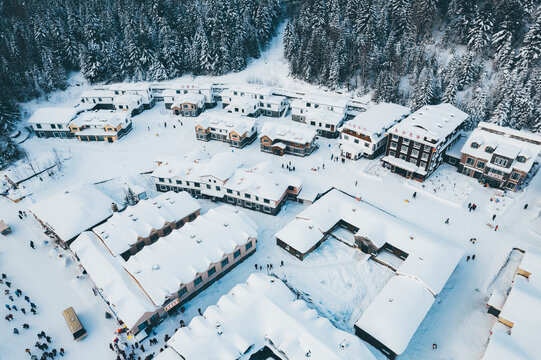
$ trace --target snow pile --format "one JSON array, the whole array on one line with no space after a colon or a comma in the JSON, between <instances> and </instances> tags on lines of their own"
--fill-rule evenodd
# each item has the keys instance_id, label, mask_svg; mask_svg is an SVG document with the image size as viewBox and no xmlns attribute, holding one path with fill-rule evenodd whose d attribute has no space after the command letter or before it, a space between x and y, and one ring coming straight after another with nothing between
<instances>
[{"instance_id":1,"label":"snow pile","mask_svg":"<svg viewBox=\"0 0 541 360\"><path fill-rule=\"evenodd\" d=\"M70 188L31 205L29 209L35 216L38 220L56 234L62 241L66 242L74 238L81 233L104 221L113 214L111 206L113 202L111 198L100 191L93 186L89 185L77 185Z\"/></svg>"},{"instance_id":2,"label":"snow pile","mask_svg":"<svg viewBox=\"0 0 541 360\"><path fill-rule=\"evenodd\" d=\"M257 237L258 227L245 213L227 205L213 209L165 237L158 242L144 248L125 263L124 267L144 290L156 305L161 305L173 294L179 291L182 284L189 284L196 278L198 274L208 270L210 265L223 259L225 255L232 253L240 246Z\"/></svg>"},{"instance_id":3,"label":"snow pile","mask_svg":"<svg viewBox=\"0 0 541 360\"><path fill-rule=\"evenodd\" d=\"M298 360L310 357L317 359L335 360L358 359L376 359L359 339L350 334L335 328L326 318L319 317L316 311L307 307L304 301L296 300L296 296L280 280L260 274L252 274L244 284L236 285L228 294L221 297L217 304L207 308L203 315L193 319L187 327L179 329L168 343L178 354L175 359L170 352L159 360L179 359L193 360L206 359L234 360L254 353L265 347L281 352L291 360Z\"/></svg>"},{"instance_id":4,"label":"snow pile","mask_svg":"<svg viewBox=\"0 0 541 360\"><path fill-rule=\"evenodd\" d=\"M70 246L71 250L76 254L82 267L86 270L88 274L105 299L110 305L120 319L130 328L134 326L138 321L142 317L147 313L156 311L158 308L153 304L145 293L141 290L122 266L122 259L112 257L107 249L96 235L92 232L86 231L79 236Z\"/></svg>"},{"instance_id":5,"label":"snow pile","mask_svg":"<svg viewBox=\"0 0 541 360\"><path fill-rule=\"evenodd\" d=\"M200 210L200 204L186 192L175 193L170 191L166 193L161 194L155 198L139 201L136 205L127 207L124 211L115 213L105 223L98 226L93 229L114 256L119 255L127 251L141 238L148 238L153 231L160 230L167 224L172 224Z\"/></svg>"}]
</instances>

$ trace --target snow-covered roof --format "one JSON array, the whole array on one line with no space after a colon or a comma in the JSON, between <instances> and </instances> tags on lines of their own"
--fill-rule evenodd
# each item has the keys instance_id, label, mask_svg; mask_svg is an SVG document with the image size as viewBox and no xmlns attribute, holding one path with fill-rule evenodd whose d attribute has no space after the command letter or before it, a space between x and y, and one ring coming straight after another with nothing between
<instances>
[{"instance_id":1,"label":"snow-covered roof","mask_svg":"<svg viewBox=\"0 0 541 360\"><path fill-rule=\"evenodd\" d=\"M30 211L40 220L47 225L64 241L69 241L84 231L87 230L111 216L113 212L111 206L113 200L93 186L89 185L76 185L66 190L39 201L30 206Z\"/></svg>"},{"instance_id":2,"label":"snow-covered roof","mask_svg":"<svg viewBox=\"0 0 541 360\"><path fill-rule=\"evenodd\" d=\"M235 360L247 357L267 345L276 348L290 360L304 360L310 357L314 359L337 360L353 360L376 359L358 337L333 327L328 319L321 317L302 300L298 299L281 280L261 274L251 274L245 283L236 285L228 294L221 297L216 305L209 306L202 316L195 317L187 327L179 328L168 343L184 360Z\"/></svg>"},{"instance_id":3,"label":"snow-covered roof","mask_svg":"<svg viewBox=\"0 0 541 360\"><path fill-rule=\"evenodd\" d=\"M271 162L262 162L255 165L248 166L237 169L225 184L226 188L237 191L249 193L255 196L271 200L278 201L286 192L290 185L298 189L302 187L302 178L290 174L280 169Z\"/></svg>"},{"instance_id":4,"label":"snow-covered roof","mask_svg":"<svg viewBox=\"0 0 541 360\"><path fill-rule=\"evenodd\" d=\"M127 105L133 104L142 103L143 98L141 97L143 96L136 94L128 93L123 95L115 96L114 103L115 104L121 104L119 105L129 104Z\"/></svg>"},{"instance_id":5,"label":"snow-covered roof","mask_svg":"<svg viewBox=\"0 0 541 360\"><path fill-rule=\"evenodd\" d=\"M197 169L197 173L201 176L211 176L216 178L222 181L225 181L230 178L233 174L243 163L242 159L236 154L231 152L216 153L211 159L204 163L200 163L195 165Z\"/></svg>"},{"instance_id":6,"label":"snow-covered roof","mask_svg":"<svg viewBox=\"0 0 541 360\"><path fill-rule=\"evenodd\" d=\"M246 117L228 113L205 113L200 116L195 126L199 125L206 129L210 127L216 128L221 130L225 130L229 133L231 132L235 132L240 135L242 135L247 132L251 132L252 128L255 128L255 120Z\"/></svg>"},{"instance_id":7,"label":"snow-covered roof","mask_svg":"<svg viewBox=\"0 0 541 360\"><path fill-rule=\"evenodd\" d=\"M151 87L149 83L145 82L122 82L124 83L119 83L111 84L107 86L108 89L114 91L149 91Z\"/></svg>"},{"instance_id":8,"label":"snow-covered roof","mask_svg":"<svg viewBox=\"0 0 541 360\"><path fill-rule=\"evenodd\" d=\"M173 103L170 108L179 107L185 103L196 104L201 107L206 100L206 96L202 94L194 93L188 92L190 93L184 94L176 95Z\"/></svg>"},{"instance_id":9,"label":"snow-covered roof","mask_svg":"<svg viewBox=\"0 0 541 360\"><path fill-rule=\"evenodd\" d=\"M535 274L541 277L541 250L534 248L528 248L519 266L521 269L526 271L532 274Z\"/></svg>"},{"instance_id":10,"label":"snow-covered roof","mask_svg":"<svg viewBox=\"0 0 541 360\"><path fill-rule=\"evenodd\" d=\"M29 121L30 124L63 124L67 125L74 119L79 111L75 108L51 107L44 107L36 110L30 118Z\"/></svg>"},{"instance_id":11,"label":"snow-covered roof","mask_svg":"<svg viewBox=\"0 0 541 360\"><path fill-rule=\"evenodd\" d=\"M520 275L515 277L514 284L499 316L500 319L504 319L513 323L513 325L511 329L501 324L496 324L483 358L487 360L498 359L535 359L539 358L538 342L541 337L541 329L539 325L539 319L541 319L541 275L532 273L528 279Z\"/></svg>"},{"instance_id":12,"label":"snow-covered roof","mask_svg":"<svg viewBox=\"0 0 541 360\"><path fill-rule=\"evenodd\" d=\"M168 223L174 223L184 218L200 209L200 204L186 192L181 192L177 193L171 191L161 194L153 199L141 200L136 205L127 207L124 211L115 213L104 223L92 229L101 239L114 256L124 253L126 251L141 238L149 237L152 231L162 229Z\"/></svg>"},{"instance_id":13,"label":"snow-covered roof","mask_svg":"<svg viewBox=\"0 0 541 360\"><path fill-rule=\"evenodd\" d=\"M421 143L431 146L436 146L465 121L470 116L462 111L450 104L443 103L438 105L427 105L418 110L399 123L393 126L389 131L390 133L409 138ZM434 140L434 142L429 141Z\"/></svg>"},{"instance_id":14,"label":"snow-covered roof","mask_svg":"<svg viewBox=\"0 0 541 360\"><path fill-rule=\"evenodd\" d=\"M92 89L90 90L85 91L81 94L81 98L114 98L115 96L114 92L110 90L102 89Z\"/></svg>"},{"instance_id":15,"label":"snow-covered roof","mask_svg":"<svg viewBox=\"0 0 541 360\"><path fill-rule=\"evenodd\" d=\"M315 121L316 123L321 122L325 124L329 124L332 125L337 126L341 123L344 118L344 114L342 114L329 110L322 108L318 108L316 109L310 109L306 111L306 122Z\"/></svg>"},{"instance_id":16,"label":"snow-covered roof","mask_svg":"<svg viewBox=\"0 0 541 360\"><path fill-rule=\"evenodd\" d=\"M256 95L271 96L274 90L272 88L264 86L247 84L234 84L236 85L231 85L229 89L224 90L228 96L242 96L240 95L234 95L233 91L237 91L239 93L252 94Z\"/></svg>"},{"instance_id":17,"label":"snow-covered roof","mask_svg":"<svg viewBox=\"0 0 541 360\"><path fill-rule=\"evenodd\" d=\"M81 264L95 284L101 291L106 300L110 302L113 308L121 320L126 323L128 327L132 328L145 313L157 310L157 308L148 297L137 285L131 276L126 272L122 266L123 259L114 258L99 239L93 232L88 231L82 233L70 246L71 250L77 255Z\"/></svg>"},{"instance_id":18,"label":"snow-covered roof","mask_svg":"<svg viewBox=\"0 0 541 360\"><path fill-rule=\"evenodd\" d=\"M347 97L338 95L334 93L317 94L315 93L308 93L303 96L300 102L298 101L294 102L298 106L303 106L302 104L307 102L313 104L317 104L329 106L342 108L346 108L351 99Z\"/></svg>"},{"instance_id":19,"label":"snow-covered roof","mask_svg":"<svg viewBox=\"0 0 541 360\"><path fill-rule=\"evenodd\" d=\"M208 270L210 265L219 261L227 254L234 252L237 247L245 243L251 238L257 238L258 226L243 212L229 205L224 205L212 209L155 243L144 248L125 263L124 267L136 280L156 305L161 305L184 284L192 282L198 274Z\"/></svg>"},{"instance_id":20,"label":"snow-covered roof","mask_svg":"<svg viewBox=\"0 0 541 360\"><path fill-rule=\"evenodd\" d=\"M105 110L96 110L92 111L83 112L73 120L71 124L79 127L82 126L103 127L107 125L111 126L116 128L119 124L125 126L131 122L129 113L123 111Z\"/></svg>"},{"instance_id":21,"label":"snow-covered roof","mask_svg":"<svg viewBox=\"0 0 541 360\"><path fill-rule=\"evenodd\" d=\"M194 151L184 154L183 158L169 158L165 157L160 159L161 165L156 168L152 173L151 176L155 177L168 178L178 177L189 180L199 181L199 174L193 170L201 168L200 167L199 163L207 161L211 157L207 153L200 151Z\"/></svg>"},{"instance_id":22,"label":"snow-covered roof","mask_svg":"<svg viewBox=\"0 0 541 360\"><path fill-rule=\"evenodd\" d=\"M303 182L302 189L297 198L301 200L313 202L315 201L318 195L328 192L332 187L331 185L320 178L308 177Z\"/></svg>"},{"instance_id":23,"label":"snow-covered roof","mask_svg":"<svg viewBox=\"0 0 541 360\"><path fill-rule=\"evenodd\" d=\"M253 98L243 97L233 97L229 105L226 109L229 112L234 112L234 108L247 109L253 111L259 107L259 100Z\"/></svg>"},{"instance_id":24,"label":"snow-covered roof","mask_svg":"<svg viewBox=\"0 0 541 360\"><path fill-rule=\"evenodd\" d=\"M343 126L344 129L348 129L358 133L366 134L374 139L372 139L375 143L381 138L391 126L398 122L406 116L411 113L411 109L397 104L389 103L381 103L368 108L367 111L361 113L351 120L346 122Z\"/></svg>"},{"instance_id":25,"label":"snow-covered roof","mask_svg":"<svg viewBox=\"0 0 541 360\"><path fill-rule=\"evenodd\" d=\"M196 82L184 83L177 81L171 81L167 82L152 83L152 88L165 88L162 92L162 96L172 96L174 97L179 95L185 90L191 92L202 90L210 90L213 88L213 84L208 82ZM178 90L181 93L177 93Z\"/></svg>"},{"instance_id":26,"label":"snow-covered roof","mask_svg":"<svg viewBox=\"0 0 541 360\"><path fill-rule=\"evenodd\" d=\"M393 276L357 321L355 325L375 338L395 353L399 355L404 352L417 329L425 317L432 305L435 299L424 287L420 282L405 276Z\"/></svg>"},{"instance_id":27,"label":"snow-covered roof","mask_svg":"<svg viewBox=\"0 0 541 360\"><path fill-rule=\"evenodd\" d=\"M501 171L510 172L513 168L528 173L541 152L541 137L530 133L519 131L496 125L482 122L471 134L465 143L462 147L461 152L489 162L494 154L510 158L515 160L510 168L506 169L502 167ZM525 162L521 163L515 159L520 156L525 156ZM493 153L486 152L486 147L490 147L494 149ZM472 147L473 143L479 144L477 148ZM519 139L520 135L529 141ZM495 164L490 165L495 167Z\"/></svg>"},{"instance_id":28,"label":"snow-covered roof","mask_svg":"<svg viewBox=\"0 0 541 360\"><path fill-rule=\"evenodd\" d=\"M298 219L296 218L290 222L275 234L275 237L285 242L290 246L301 253L305 253L322 239L324 235L314 222L310 220Z\"/></svg>"},{"instance_id":29,"label":"snow-covered roof","mask_svg":"<svg viewBox=\"0 0 541 360\"><path fill-rule=\"evenodd\" d=\"M260 131L260 137L266 136L273 140L280 140L303 144L312 142L317 134L316 130L312 128L307 125L296 124L292 124L286 125L268 121L270 122L266 122Z\"/></svg>"}]
</instances>

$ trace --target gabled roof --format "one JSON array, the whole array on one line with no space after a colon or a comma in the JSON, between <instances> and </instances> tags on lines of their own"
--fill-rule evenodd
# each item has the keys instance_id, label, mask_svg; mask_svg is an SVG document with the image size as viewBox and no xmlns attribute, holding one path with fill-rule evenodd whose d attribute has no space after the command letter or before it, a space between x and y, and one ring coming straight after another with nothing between
<instances>
[{"instance_id":1,"label":"gabled roof","mask_svg":"<svg viewBox=\"0 0 541 360\"><path fill-rule=\"evenodd\" d=\"M206 129L210 127L225 130L229 133L231 132L235 132L240 135L242 135L247 132L251 132L251 128L255 128L255 120L246 117L228 113L207 113L200 115L195 126L199 125Z\"/></svg>"},{"instance_id":2,"label":"gabled roof","mask_svg":"<svg viewBox=\"0 0 541 360\"><path fill-rule=\"evenodd\" d=\"M206 359L211 360L235 360L249 356L270 343L290 360L320 359L331 360L363 360L375 358L360 339L333 326L328 319L321 317L302 300L298 300L283 282L278 279L260 274L251 274L246 283L237 285L226 295L222 296L216 304L207 308L202 316L195 317L188 326L178 330L168 343L179 355L177 359L194 360ZM157 357L162 360L169 358Z\"/></svg>"},{"instance_id":3,"label":"gabled roof","mask_svg":"<svg viewBox=\"0 0 541 360\"><path fill-rule=\"evenodd\" d=\"M286 125L278 123L270 122L266 122L260 131L260 137L266 136L272 140L276 140L289 141L295 143L299 143L303 144L312 142L317 134L316 130L311 127L307 125L302 124L292 124Z\"/></svg>"},{"instance_id":4,"label":"gabled roof","mask_svg":"<svg viewBox=\"0 0 541 360\"><path fill-rule=\"evenodd\" d=\"M105 110L97 110L91 111L83 112L72 121L71 124L79 127L82 126L88 126L103 127L107 125L111 126L115 128L119 125L127 126L128 123L131 123L130 117L131 117L129 113L123 111Z\"/></svg>"},{"instance_id":5,"label":"gabled roof","mask_svg":"<svg viewBox=\"0 0 541 360\"><path fill-rule=\"evenodd\" d=\"M77 108L50 107L44 107L36 110L30 118L29 121L30 124L63 124L67 125L76 117L79 112Z\"/></svg>"},{"instance_id":6,"label":"gabled roof","mask_svg":"<svg viewBox=\"0 0 541 360\"><path fill-rule=\"evenodd\" d=\"M390 127L411 113L411 109L397 104L389 103L381 103L371 107L343 125L343 129L349 129L356 132L365 134L372 137L381 138Z\"/></svg>"}]
</instances>

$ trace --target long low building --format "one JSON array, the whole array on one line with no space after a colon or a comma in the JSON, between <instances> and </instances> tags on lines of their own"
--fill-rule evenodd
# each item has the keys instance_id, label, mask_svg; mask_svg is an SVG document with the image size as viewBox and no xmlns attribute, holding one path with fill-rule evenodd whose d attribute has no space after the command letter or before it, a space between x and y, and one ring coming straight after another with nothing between
<instances>
[{"instance_id":1,"label":"long low building","mask_svg":"<svg viewBox=\"0 0 541 360\"><path fill-rule=\"evenodd\" d=\"M74 239L81 233L107 220L113 213L114 201L109 197L92 185L77 185L30 205L29 210L42 225L46 231L64 246Z\"/></svg>"},{"instance_id":2,"label":"long low building","mask_svg":"<svg viewBox=\"0 0 541 360\"><path fill-rule=\"evenodd\" d=\"M194 220L200 213L201 205L186 192L178 193L170 191L151 199L141 200L135 205L127 207L123 212L116 212L104 223L93 228L94 233L99 237L114 256L120 256L125 260L140 251L145 246L156 242L160 238L168 235L175 229L179 229L187 223Z\"/></svg>"},{"instance_id":3,"label":"long low building","mask_svg":"<svg viewBox=\"0 0 541 360\"><path fill-rule=\"evenodd\" d=\"M355 331L357 335L374 346L391 359L404 352L412 337L457 266L464 253L463 249L438 237L395 218L388 214L338 190L333 189L303 211L275 235L277 244L301 260L331 236L358 246L360 250L370 255L370 260L381 264L395 271L396 276L389 281L355 324ZM348 233L349 237L342 235Z\"/></svg>"},{"instance_id":4,"label":"long low building","mask_svg":"<svg viewBox=\"0 0 541 360\"><path fill-rule=\"evenodd\" d=\"M116 141L132 130L132 123L130 113L110 110L96 110L84 112L79 115L70 123L69 128L73 135L81 141L101 141L114 142Z\"/></svg>"},{"instance_id":5,"label":"long low building","mask_svg":"<svg viewBox=\"0 0 541 360\"><path fill-rule=\"evenodd\" d=\"M124 322L131 333L136 334L157 324L170 313L175 312L184 304L231 270L256 251L256 246L258 227L246 214L232 207L225 205L213 209L153 244L148 246L125 262L122 258L112 256L98 237L92 232L86 232L79 236L70 246L80 264L94 282L119 319Z\"/></svg>"},{"instance_id":6,"label":"long low building","mask_svg":"<svg viewBox=\"0 0 541 360\"><path fill-rule=\"evenodd\" d=\"M275 359L304 360L308 358L331 360L371 360L376 358L358 338L333 326L328 319L321 317L302 300L298 299L281 280L261 274L252 274L245 283L236 285L227 295L222 296L216 304L208 307L202 315L194 318L187 327L180 328L168 342L169 350L159 355L158 360L201 360Z\"/></svg>"},{"instance_id":7,"label":"long low building","mask_svg":"<svg viewBox=\"0 0 541 360\"><path fill-rule=\"evenodd\" d=\"M36 134L40 138L47 138L51 137L62 138L73 138L74 136L69 129L69 125L73 119L75 119L77 115L80 111L76 108L50 107L38 108L29 119L29 123Z\"/></svg>"},{"instance_id":8,"label":"long low building","mask_svg":"<svg viewBox=\"0 0 541 360\"><path fill-rule=\"evenodd\" d=\"M210 113L202 115L195 126L196 139L204 141L217 140L229 143L231 147L243 148L245 145L250 144L257 138L257 130L254 119L230 114L216 113Z\"/></svg>"},{"instance_id":9,"label":"long low building","mask_svg":"<svg viewBox=\"0 0 541 360\"><path fill-rule=\"evenodd\" d=\"M195 196L201 196L228 203L273 215L277 214L287 199L296 200L297 196L302 189L302 179L280 169L271 162L263 162L252 165L243 165L235 154L227 152L214 155L212 159L189 156L183 159L161 162L151 175L155 182L158 191L186 191Z\"/></svg>"}]
</instances>

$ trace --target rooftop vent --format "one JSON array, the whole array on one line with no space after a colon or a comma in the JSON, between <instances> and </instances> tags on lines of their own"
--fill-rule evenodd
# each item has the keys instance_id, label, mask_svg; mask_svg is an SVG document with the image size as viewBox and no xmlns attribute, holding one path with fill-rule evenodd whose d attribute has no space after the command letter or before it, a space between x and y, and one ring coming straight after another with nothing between
<instances>
[{"instance_id":1,"label":"rooftop vent","mask_svg":"<svg viewBox=\"0 0 541 360\"><path fill-rule=\"evenodd\" d=\"M132 221L135 221L133 222L137 221L138 218L135 216L133 216L132 219Z\"/></svg>"},{"instance_id":2,"label":"rooftop vent","mask_svg":"<svg viewBox=\"0 0 541 360\"><path fill-rule=\"evenodd\" d=\"M156 271L160 269L160 266L158 265L154 265L152 268L153 271Z\"/></svg>"},{"instance_id":3,"label":"rooftop vent","mask_svg":"<svg viewBox=\"0 0 541 360\"><path fill-rule=\"evenodd\" d=\"M394 300L393 298L389 298L388 301L392 303Z\"/></svg>"},{"instance_id":4,"label":"rooftop vent","mask_svg":"<svg viewBox=\"0 0 541 360\"><path fill-rule=\"evenodd\" d=\"M228 227L229 225L230 224L226 222L224 223L223 224L224 227Z\"/></svg>"}]
</instances>

